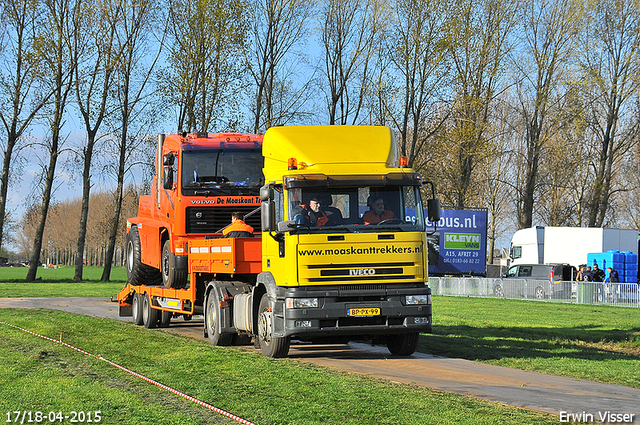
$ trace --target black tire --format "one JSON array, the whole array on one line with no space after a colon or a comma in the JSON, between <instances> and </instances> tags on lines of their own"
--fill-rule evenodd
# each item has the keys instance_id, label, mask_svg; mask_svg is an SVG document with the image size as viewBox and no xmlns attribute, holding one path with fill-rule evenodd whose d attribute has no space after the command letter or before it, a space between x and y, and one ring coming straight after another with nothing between
<instances>
[{"instance_id":1,"label":"black tire","mask_svg":"<svg viewBox=\"0 0 640 425\"><path fill-rule=\"evenodd\" d=\"M503 284L496 284L494 287L494 293L495 297L502 298L504 298L504 289L502 285Z\"/></svg>"},{"instance_id":2,"label":"black tire","mask_svg":"<svg viewBox=\"0 0 640 425\"><path fill-rule=\"evenodd\" d=\"M273 314L267 294L264 294L261 299L258 312L258 334L257 336L262 353L266 356L272 358L282 358L287 356L290 346L290 337L275 337L272 333L273 328L272 319Z\"/></svg>"},{"instance_id":3,"label":"black tire","mask_svg":"<svg viewBox=\"0 0 640 425\"><path fill-rule=\"evenodd\" d=\"M538 299L545 299L545 294L544 289L540 286L539 286L535 288L535 298Z\"/></svg>"},{"instance_id":4,"label":"black tire","mask_svg":"<svg viewBox=\"0 0 640 425\"><path fill-rule=\"evenodd\" d=\"M143 323L146 328L151 329L156 328L158 324L159 318L159 310L155 309L151 307L151 300L148 293L146 293L142 296L143 312Z\"/></svg>"},{"instance_id":5,"label":"black tire","mask_svg":"<svg viewBox=\"0 0 640 425\"><path fill-rule=\"evenodd\" d=\"M187 274L186 270L176 268L176 262L175 255L171 250L171 244L169 240L166 240L163 245L162 254L162 261L161 265L162 271L162 277L163 283L166 288L171 288L180 289L186 286L187 280Z\"/></svg>"},{"instance_id":6,"label":"black tire","mask_svg":"<svg viewBox=\"0 0 640 425\"><path fill-rule=\"evenodd\" d=\"M140 239L137 227L132 227L125 237L126 253L126 263L127 279L131 284L138 285L157 285L162 281L162 277L158 269L142 263L141 258L141 246Z\"/></svg>"},{"instance_id":7,"label":"black tire","mask_svg":"<svg viewBox=\"0 0 640 425\"><path fill-rule=\"evenodd\" d=\"M143 324L143 307L141 298L139 293L135 292L133 296L132 305L132 315L134 324L139 326Z\"/></svg>"},{"instance_id":8,"label":"black tire","mask_svg":"<svg viewBox=\"0 0 640 425\"><path fill-rule=\"evenodd\" d=\"M387 342L387 346L391 354L397 356L408 356L414 353L417 347L419 336L419 332L413 332L409 333L389 336Z\"/></svg>"},{"instance_id":9,"label":"black tire","mask_svg":"<svg viewBox=\"0 0 640 425\"><path fill-rule=\"evenodd\" d=\"M206 302L205 326L207 330L208 338L211 344L215 346L229 346L233 344L234 333L220 333L219 319L220 315L218 298L215 289L209 291Z\"/></svg>"},{"instance_id":10,"label":"black tire","mask_svg":"<svg viewBox=\"0 0 640 425\"><path fill-rule=\"evenodd\" d=\"M158 326L162 328L166 328L169 327L171 319L173 315L173 312L169 311L164 311L164 310L160 312L159 324Z\"/></svg>"}]
</instances>

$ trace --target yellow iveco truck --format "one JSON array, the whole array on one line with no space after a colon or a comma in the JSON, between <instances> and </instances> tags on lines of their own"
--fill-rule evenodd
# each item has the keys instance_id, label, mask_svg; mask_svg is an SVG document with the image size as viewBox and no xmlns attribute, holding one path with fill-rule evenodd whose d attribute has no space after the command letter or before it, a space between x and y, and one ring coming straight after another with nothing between
<instances>
[{"instance_id":1,"label":"yellow iveco truck","mask_svg":"<svg viewBox=\"0 0 640 425\"><path fill-rule=\"evenodd\" d=\"M172 317L204 314L204 333L213 345L229 345L253 342L268 357L285 357L288 353L291 339L327 343L367 340L386 345L393 355L410 355L415 351L420 333L432 331L431 291L428 285L425 221L438 222L440 213L439 204L434 195L427 203L428 218L425 217L421 196L422 180L420 175L407 167L407 158L398 157L393 134L389 128L372 126L293 126L271 128L265 133L262 144L264 185L249 202L261 209L260 228L253 237L226 238L211 225L180 243L187 268L179 285L161 285L159 280L141 282L135 273L129 273L129 282L118 295L120 316L133 316L134 323L148 327L169 326ZM211 202L192 202L189 215L205 225L215 219L218 206L235 201L227 187L217 184L202 194L187 192L176 193L178 203L199 196L210 197ZM138 234L148 234L149 222L135 218L129 227L128 271L140 263L146 245L134 243ZM170 275L179 263L167 261L161 263L162 272ZM158 258L160 246L156 243L150 249ZM186 159L177 154L178 167ZM230 161L240 153L229 152ZM260 173L259 168L243 172Z\"/></svg>"},{"instance_id":2,"label":"yellow iveco truck","mask_svg":"<svg viewBox=\"0 0 640 425\"><path fill-rule=\"evenodd\" d=\"M271 357L287 356L291 339L332 343L353 340L368 340L386 345L393 355L409 355L415 352L420 332L432 332L431 290L428 286L426 221L438 222L440 211L433 184L429 183L433 198L428 201L426 218L421 199L422 177L407 166L407 158L397 156L397 148L391 129L378 126L292 126L270 128L265 134L263 144L265 186L261 188L262 216L262 268L251 291L257 327L254 331L264 354Z\"/></svg>"}]
</instances>

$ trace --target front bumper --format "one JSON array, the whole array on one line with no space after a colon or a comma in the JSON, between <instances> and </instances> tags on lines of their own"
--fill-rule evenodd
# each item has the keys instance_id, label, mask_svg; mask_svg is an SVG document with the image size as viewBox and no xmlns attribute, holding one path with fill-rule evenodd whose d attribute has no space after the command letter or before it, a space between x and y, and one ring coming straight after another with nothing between
<instances>
[{"instance_id":1,"label":"front bumper","mask_svg":"<svg viewBox=\"0 0 640 425\"><path fill-rule=\"evenodd\" d=\"M274 313L274 333L278 336L290 336L302 339L311 339L315 337L345 336L358 337L397 334L415 332L430 333L432 329L431 289L423 284L400 284L398 285L363 285L317 286L290 288L280 288ZM286 308L286 298L318 298L318 308ZM429 304L406 305L406 295L427 295L429 300ZM355 316L348 313L361 312L365 309L372 314L361 316Z\"/></svg>"}]
</instances>

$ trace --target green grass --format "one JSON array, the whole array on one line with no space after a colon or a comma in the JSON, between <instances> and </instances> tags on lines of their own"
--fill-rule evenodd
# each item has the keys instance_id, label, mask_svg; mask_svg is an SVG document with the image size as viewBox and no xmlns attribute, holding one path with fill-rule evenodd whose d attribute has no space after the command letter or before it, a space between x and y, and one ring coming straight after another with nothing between
<instances>
[{"instance_id":1,"label":"green grass","mask_svg":"<svg viewBox=\"0 0 640 425\"><path fill-rule=\"evenodd\" d=\"M640 310L636 308L627 308L510 300L439 296L433 298L433 334L421 336L418 351L450 357L463 358L508 367L640 388Z\"/></svg>"},{"instance_id":2,"label":"green grass","mask_svg":"<svg viewBox=\"0 0 640 425\"><path fill-rule=\"evenodd\" d=\"M75 296L90 297L105 297L114 296L126 285L126 270L122 267L113 267L111 273L111 282L100 282L103 271L103 267L83 267L83 282L73 282L75 268L71 266L64 266L56 269L50 269L38 268L37 282L25 282L28 268L18 267L0 267L0 297L71 297Z\"/></svg>"},{"instance_id":3,"label":"green grass","mask_svg":"<svg viewBox=\"0 0 640 425\"><path fill-rule=\"evenodd\" d=\"M158 330L150 330L113 320L76 315L58 311L0 309L0 320L57 339L62 331L65 342L106 358L213 405L259 424L394 424L557 424L557 417L403 384L398 384L312 365L293 359L270 359L255 353L236 348L213 347L206 342L177 336ZM20 410L49 412L100 411L103 424L222 424L237 423L132 376L101 361L0 323L0 414Z\"/></svg>"}]
</instances>

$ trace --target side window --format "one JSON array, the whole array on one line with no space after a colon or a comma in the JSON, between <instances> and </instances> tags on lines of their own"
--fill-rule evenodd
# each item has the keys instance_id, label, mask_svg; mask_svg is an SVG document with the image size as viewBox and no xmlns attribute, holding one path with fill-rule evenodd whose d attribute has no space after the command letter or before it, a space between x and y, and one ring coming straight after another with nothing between
<instances>
[{"instance_id":1,"label":"side window","mask_svg":"<svg viewBox=\"0 0 640 425\"><path fill-rule=\"evenodd\" d=\"M527 277L531 276L532 271L532 267L530 266L521 266L519 270L518 276L523 277Z\"/></svg>"},{"instance_id":2,"label":"side window","mask_svg":"<svg viewBox=\"0 0 640 425\"><path fill-rule=\"evenodd\" d=\"M522 247L520 246L513 246L511 249L511 256L513 259L517 259L522 257Z\"/></svg>"},{"instance_id":3,"label":"side window","mask_svg":"<svg viewBox=\"0 0 640 425\"><path fill-rule=\"evenodd\" d=\"M514 266L509 269L506 275L506 277L514 277L516 276L518 267L516 266Z\"/></svg>"}]
</instances>

